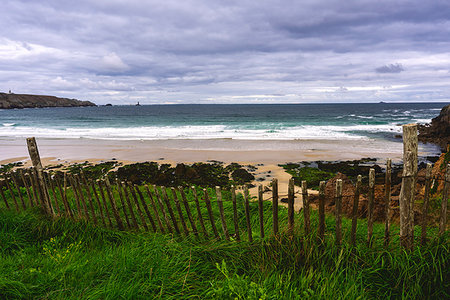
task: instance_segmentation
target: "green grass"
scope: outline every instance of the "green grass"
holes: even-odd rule
[[[8,211],[0,204],[0,298],[105,299],[128,298],[153,298],[174,299],[189,298],[244,299],[310,299],[427,298],[444,299],[449,297],[450,268],[448,234],[438,239],[435,227],[429,230],[430,243],[425,247],[417,247],[411,252],[406,252],[399,248],[398,226],[392,225],[392,242],[387,250],[383,246],[384,225],[375,223],[374,232],[375,239],[372,249],[366,246],[366,221],[361,219],[358,224],[357,245],[354,249],[348,244],[351,221],[343,218],[343,244],[340,248],[334,245],[334,217],[326,216],[326,238],[324,244],[317,244],[314,234],[305,237],[303,231],[303,216],[297,213],[295,217],[295,233],[293,239],[285,235],[287,209],[279,208],[281,234],[278,238],[271,235],[271,202],[266,202],[264,207],[266,239],[259,239],[257,203],[250,203],[254,243],[218,241],[212,238],[143,232],[123,232],[98,227],[83,221],[74,221],[63,217],[52,220],[42,215],[37,208],[18,213],[13,210]],[[242,200],[240,195],[238,201],[241,236],[245,240],[245,217]],[[224,205],[230,231],[234,232],[231,220],[232,206],[227,200]],[[215,199],[211,197],[218,230],[223,237]],[[311,217],[313,231],[317,230],[317,213],[313,211]],[[203,219],[207,220],[206,209],[202,207]],[[223,192],[224,199],[229,199],[230,194]],[[191,210],[195,214],[194,203],[190,202]],[[188,200],[192,201],[192,193],[187,193]],[[415,236],[419,236],[419,226]]]

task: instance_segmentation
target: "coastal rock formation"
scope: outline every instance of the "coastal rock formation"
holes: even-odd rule
[[[433,118],[431,124],[421,125],[419,127],[419,141],[426,143],[433,143],[439,145],[444,152],[447,148],[447,145],[450,144],[450,104],[442,108],[442,109],[438,117]]]
[[[62,98],[57,97],[53,96],[35,95],[22,94],[4,93],[0,93],[0,109],[29,108],[57,107],[68,107],[91,106],[95,106],[97,105],[89,101],[82,101],[74,99]]]

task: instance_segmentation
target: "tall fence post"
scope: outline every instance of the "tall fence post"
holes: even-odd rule
[[[34,137],[30,137],[32,138],[27,138],[27,146],[28,150],[32,163],[35,168],[37,172],[38,183],[40,186],[40,190],[42,199],[44,199],[43,204],[44,202],[44,211],[48,214],[53,216],[54,214],[53,210],[51,209],[49,204],[50,200],[48,196],[47,189],[43,175],[43,169],[36,141]]]
[[[310,218],[310,211],[308,195],[307,187],[307,183],[306,181],[302,181],[301,183],[302,195],[303,206],[304,222],[305,235],[309,235],[311,233]]]
[[[341,214],[342,194],[342,179],[337,179],[336,182],[335,206],[335,222],[336,226],[335,233],[336,238],[335,242],[337,246],[341,245],[342,236],[341,229],[341,222],[342,222],[341,218]]]
[[[392,172],[391,165],[391,159],[388,159],[386,163],[385,185],[385,234],[384,245],[386,248],[389,244],[390,240],[390,211],[391,189],[391,176]]]
[[[278,181],[275,177],[272,181],[272,199],[273,219],[273,234],[276,235],[277,235],[279,230],[278,217]]]
[[[369,171],[369,185],[368,206],[368,212],[367,223],[368,221],[367,230],[367,243],[370,248],[372,246],[373,232],[373,221],[374,199],[375,177],[375,171],[372,167]]]
[[[288,232],[289,236],[293,236],[294,224],[294,203],[295,199],[294,192],[294,180],[292,177],[289,181],[288,188]]]
[[[417,125],[415,124],[403,125],[403,159],[404,165],[402,183],[399,200],[400,204],[400,240],[403,247],[407,249],[412,249],[414,238],[414,212],[415,190],[417,170],[418,144]]]
[[[422,213],[422,218],[421,239],[421,244],[424,245],[426,244],[426,240],[427,222],[429,202],[429,195],[431,186],[432,164],[428,163],[426,167],[425,184],[424,200],[423,204]]]
[[[447,164],[445,178],[444,186],[443,190],[441,206],[440,218],[439,227],[439,236],[443,235],[446,230],[447,216],[447,204],[448,196],[450,185],[450,164]]]
[[[352,217],[351,238],[351,245],[355,247],[356,241],[357,220],[358,218],[358,210],[360,194],[362,181],[362,176],[358,174],[357,179],[355,191],[353,202],[352,213]]]
[[[319,188],[319,217],[318,234],[318,238],[320,242],[324,242],[325,224],[325,185],[326,185],[325,181],[320,181]]]

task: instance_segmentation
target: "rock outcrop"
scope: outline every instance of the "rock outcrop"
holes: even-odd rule
[[[4,93],[0,93],[0,109],[29,108],[57,107],[68,107],[91,106],[95,106],[97,105],[89,101],[82,101],[74,99],[62,98],[57,97],[53,96],[35,95],[22,94]]]
[[[431,124],[421,125],[419,127],[419,141],[426,143],[433,143],[438,145],[441,147],[442,151],[446,151],[447,147],[450,143],[450,104],[442,108],[442,109],[438,117],[433,118]]]

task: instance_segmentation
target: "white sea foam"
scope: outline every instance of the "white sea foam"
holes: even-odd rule
[[[10,127],[16,125],[16,123],[3,123],[2,125],[5,127]]]
[[[111,127],[93,128],[74,127],[68,128],[40,128],[20,126],[10,127],[0,127],[0,137],[26,137],[33,136],[45,138],[79,138],[100,139],[123,140],[140,140],[189,139],[234,139],[257,140],[287,140],[310,139],[345,139],[349,140],[360,139],[367,139],[367,133],[397,132],[401,132],[401,127],[394,124],[388,124],[384,125],[359,125],[337,126],[314,126],[310,125],[290,127],[264,128],[253,129],[221,125],[199,126],[156,126],[115,128]]]

